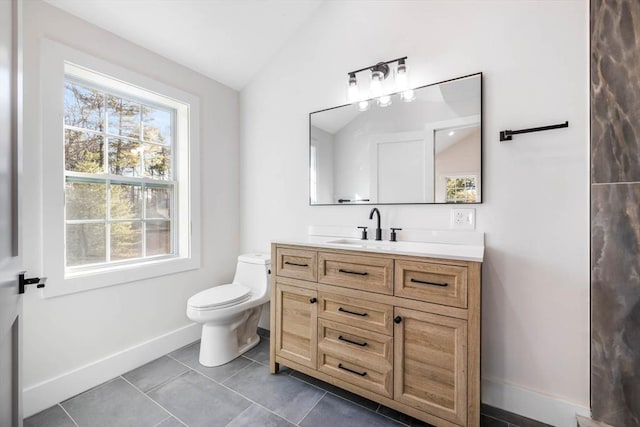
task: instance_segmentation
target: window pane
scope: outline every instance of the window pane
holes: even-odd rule
[[[146,189],[146,195],[145,199],[146,203],[146,213],[145,218],[158,218],[167,219],[171,217],[171,211],[170,213],[172,194],[172,187],[148,186]]]
[[[140,104],[118,97],[107,95],[108,133],[119,135],[140,139]]]
[[[146,224],[146,255],[150,256],[168,254],[172,254],[171,245],[171,225],[170,221],[148,221]]]
[[[143,143],[144,153],[143,151],[144,167],[144,177],[167,180],[171,179],[171,152],[169,147],[152,144]]]
[[[140,176],[141,154],[141,145],[138,141],[133,141],[117,138],[108,138],[108,148],[109,164],[108,169],[110,174],[113,174],[125,176]]]
[[[110,187],[110,217],[114,219],[135,219],[141,217],[142,193],[142,189],[141,185],[123,184],[114,184],[112,183]]]
[[[464,177],[462,178],[446,178],[446,201],[453,203],[471,203],[476,202],[477,198],[476,183],[475,177]]]
[[[64,124],[97,131],[102,131],[104,122],[104,93],[69,82],[65,82],[64,103]]]
[[[135,258],[140,258],[142,255],[142,235],[141,222],[137,221],[135,222],[121,222],[111,223],[110,227],[110,238],[111,260],[113,261],[130,259]]]
[[[66,219],[71,220],[104,219],[106,207],[106,185],[103,183],[71,182],[67,181],[65,185]]]
[[[143,136],[144,140],[167,145],[171,145],[171,113],[167,111],[157,109],[147,106],[142,106]]]
[[[102,263],[106,262],[105,229],[105,224],[66,224],[66,248],[67,266],[77,266],[89,264]]]
[[[102,136],[87,132],[81,132],[66,129],[65,132],[65,170],[70,171],[93,173],[104,173],[104,155],[103,151],[104,141]]]

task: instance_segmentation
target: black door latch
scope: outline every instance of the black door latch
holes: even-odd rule
[[[31,278],[25,278],[25,273],[27,272],[22,272],[18,274],[19,288],[19,294],[24,294],[25,290],[25,286],[28,285],[37,284],[37,288],[44,288],[46,284],[40,282],[41,279],[39,277]]]

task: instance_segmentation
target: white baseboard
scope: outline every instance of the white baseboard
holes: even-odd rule
[[[144,364],[192,342],[198,339],[201,331],[200,324],[193,323],[167,333],[118,352],[55,377],[25,388],[23,392],[23,412],[25,418],[43,410]]]
[[[576,427],[576,415],[590,417],[590,408],[561,400],[557,398],[512,385],[482,378],[482,403],[498,408],[558,427]]]

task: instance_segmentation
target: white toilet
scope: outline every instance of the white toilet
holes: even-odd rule
[[[197,293],[188,300],[187,315],[190,320],[203,324],[199,361],[202,365],[210,367],[225,364],[257,345],[261,339],[257,334],[257,329],[263,304],[269,300],[269,290],[270,258],[269,254],[259,253],[254,253],[239,256],[233,283],[217,286]]]

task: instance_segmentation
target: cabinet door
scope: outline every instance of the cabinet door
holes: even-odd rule
[[[312,368],[316,369],[317,341],[317,291],[276,283],[276,355]]]
[[[394,311],[395,316],[394,339],[394,399],[398,401],[460,425],[465,425],[467,416],[467,324],[465,320],[427,313],[396,307]]]

